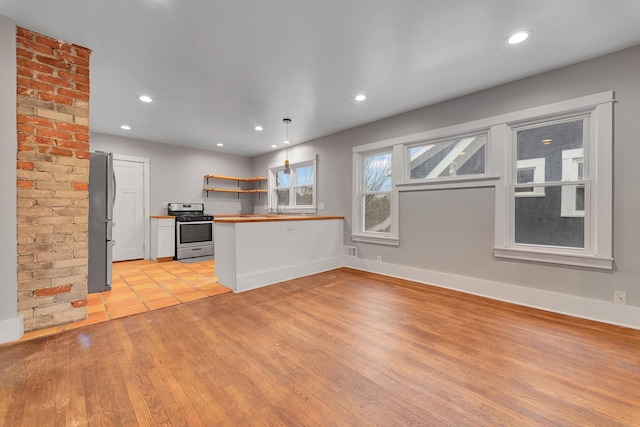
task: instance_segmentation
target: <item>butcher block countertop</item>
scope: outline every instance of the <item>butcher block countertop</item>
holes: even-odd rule
[[[260,222],[296,221],[315,220],[326,220],[345,219],[341,216],[329,216],[307,215],[262,215],[257,214],[253,215],[214,215],[214,222],[219,223],[237,223]]]
[[[175,219],[175,216],[163,215],[153,215],[149,217],[152,219]]]

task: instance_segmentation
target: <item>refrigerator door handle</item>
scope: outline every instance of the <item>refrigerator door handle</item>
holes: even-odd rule
[[[106,215],[108,221],[113,220],[114,207],[116,196],[116,180],[113,161],[113,153],[107,153],[107,166],[106,164],[107,172],[107,210]]]
[[[106,266],[106,284],[109,288],[110,287],[112,283],[112,266],[113,258],[112,249],[114,244],[115,246],[115,241],[107,241],[108,249],[107,247]]]
[[[108,220],[106,222],[106,240],[108,241],[112,241],[113,237],[113,228],[116,224],[112,221]]]
[[[113,170],[112,175],[113,179],[113,183],[112,206],[112,217],[113,215],[113,209],[115,205],[116,200],[117,186],[115,171],[112,169]]]

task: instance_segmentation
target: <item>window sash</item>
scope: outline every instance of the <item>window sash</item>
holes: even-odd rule
[[[367,196],[384,195],[389,195],[389,200],[391,200],[391,196],[393,185],[393,154],[391,150],[383,150],[363,154],[361,157],[361,166],[360,207],[361,212],[360,229],[360,233],[367,233],[385,235],[389,235],[389,231],[377,231],[367,230],[366,223],[366,218],[367,212],[366,210]],[[366,182],[367,170],[366,165],[367,159],[371,158],[376,156],[389,156],[389,161],[391,162],[390,169],[391,176],[389,176],[390,184],[390,190],[366,190]],[[391,215],[391,211],[390,209],[389,215]]]
[[[590,211],[589,202],[590,184],[587,174],[588,158],[583,154],[588,152],[590,144],[589,123],[589,114],[579,113],[580,114],[564,115],[556,118],[540,120],[533,119],[526,124],[511,127],[511,165],[508,171],[507,182],[509,182],[510,214],[510,224],[508,246],[514,248],[532,248],[543,251],[547,248],[559,252],[574,252],[593,253],[591,242]],[[538,244],[527,242],[517,242],[516,229],[518,219],[516,208],[517,199],[524,197],[547,197],[545,189],[560,187],[560,199],[561,211],[558,215],[558,221],[563,221],[563,218],[585,218],[582,226],[583,247],[565,246],[550,244]],[[518,160],[518,152],[520,148],[518,138],[518,132],[544,128],[578,121],[582,121],[582,145],[578,148],[562,150],[561,154],[561,180],[546,181],[546,157],[541,157]],[[567,160],[571,160],[579,158],[583,165],[582,169],[583,175],[582,179],[577,179],[577,164],[575,173],[566,170]],[[567,207],[576,203],[578,186],[582,186],[584,190],[584,210],[579,213]],[[518,170],[533,169],[534,173],[534,181],[523,183],[518,183]],[[531,191],[517,191],[520,189],[531,189]]]
[[[484,132],[452,136],[435,140],[425,141],[404,145],[406,162],[404,166],[406,170],[405,181],[413,183],[437,181],[446,181],[463,177],[468,178],[474,178],[486,176],[488,159],[487,150],[489,138],[489,133]],[[482,161],[482,173],[457,173],[479,150],[484,150]],[[449,149],[430,170],[426,177],[412,177],[412,172],[419,165],[437,159],[438,155]],[[412,154],[412,150],[421,149]],[[417,164],[412,167],[412,161]],[[446,172],[444,176],[440,175]]]

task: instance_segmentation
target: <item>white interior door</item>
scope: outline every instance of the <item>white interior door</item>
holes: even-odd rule
[[[144,258],[145,227],[144,198],[144,163],[133,161],[114,159],[114,172],[116,179],[116,200],[114,206],[113,220],[115,224],[113,231],[113,238],[115,242],[113,249],[113,261],[120,261]]]

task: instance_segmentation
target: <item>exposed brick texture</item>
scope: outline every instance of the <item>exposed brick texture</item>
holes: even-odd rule
[[[89,68],[90,50],[76,45],[61,41],[17,27],[17,104],[18,148],[16,170],[17,174],[18,266],[18,310],[24,315],[26,331],[58,325],[86,318],[88,251],[87,238],[88,208],[89,138]]]
[[[55,295],[65,293],[69,293],[72,289],[71,285],[62,285],[64,286],[59,286],[46,288],[38,289],[34,291],[34,296],[39,297]]]

